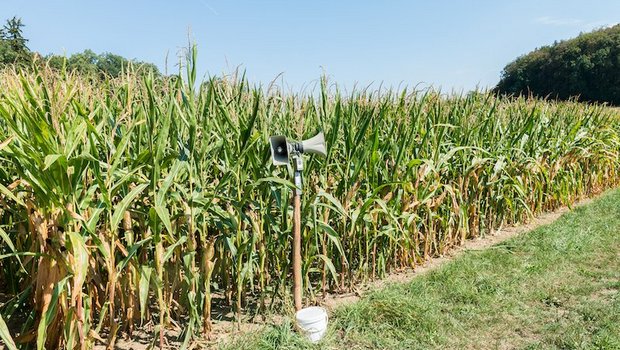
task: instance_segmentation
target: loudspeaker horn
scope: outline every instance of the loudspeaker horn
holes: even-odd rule
[[[311,138],[301,142],[302,148],[302,153],[310,153],[319,155],[326,156],[326,146],[324,138],[324,134],[321,132]]]
[[[273,163],[275,165],[287,165],[289,162],[289,155],[288,144],[285,136],[277,135],[279,136],[274,136],[270,137],[270,146]]]

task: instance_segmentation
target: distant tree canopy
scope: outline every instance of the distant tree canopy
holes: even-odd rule
[[[23,25],[20,18],[14,17],[11,19],[7,20],[6,24],[0,29],[0,65],[30,63],[32,59],[32,55],[26,44],[28,40],[23,37],[22,31]]]
[[[47,55],[46,59],[51,68],[61,69],[65,66],[67,70],[76,71],[82,74],[93,75],[105,75],[113,77],[117,77],[122,73],[123,69],[131,65],[140,69],[141,72],[152,72],[159,76],[159,69],[153,64],[134,60],[130,60],[118,55],[110,53],[97,54],[88,49],[82,52],[74,54],[67,58],[56,55]]]
[[[55,69],[65,69],[83,74],[102,77],[106,76],[117,77],[122,73],[123,69],[131,65],[137,68],[142,72],[152,72],[160,76],[158,68],[153,64],[129,59],[110,53],[97,54],[88,49],[80,53],[77,53],[67,57],[51,54],[46,56],[30,51],[26,44],[29,41],[23,37],[23,29],[24,25],[20,18],[14,17],[7,21],[0,31],[0,68],[8,65],[31,66],[37,56],[43,58],[42,63],[48,62],[49,66]]]
[[[540,48],[516,59],[504,68],[501,80],[495,88],[496,92],[511,94],[532,94],[537,96],[564,99],[575,97],[585,101],[609,102],[614,105],[620,105],[620,24],[615,26],[580,35],[573,39],[554,43],[553,45]]]

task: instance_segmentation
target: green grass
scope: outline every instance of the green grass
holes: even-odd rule
[[[407,283],[393,284],[366,296],[361,301],[337,309],[331,317],[329,333],[320,345],[311,345],[293,331],[290,322],[266,330],[262,333],[247,336],[227,345],[231,348],[264,349],[311,349],[315,348],[358,349],[380,348],[385,349],[483,348],[494,349],[620,349],[620,190],[613,190],[591,203],[564,215],[555,222],[509,240],[485,250],[470,251],[446,265]]]

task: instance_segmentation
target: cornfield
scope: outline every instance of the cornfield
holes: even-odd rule
[[[292,169],[271,165],[268,136],[280,134],[302,139],[324,130],[329,155],[306,160],[302,209],[302,269],[305,304],[317,303],[323,295],[351,290],[358,283],[380,278],[389,272],[415,266],[464,242],[504,225],[522,223],[535,214],[548,211],[618,184],[620,119],[617,112],[604,106],[495,96],[485,92],[446,96],[437,91],[356,91],[345,94],[322,79],[314,95],[284,93],[276,87],[251,86],[243,76],[234,75],[197,81],[194,50],[179,75],[160,78],[129,70],[119,78],[101,81],[41,67],[26,71],[7,69],[0,76],[0,334],[8,350],[20,347],[86,349],[103,340],[111,348],[120,332],[130,333],[147,322],[154,323],[154,340],[173,323],[184,324],[183,345],[211,330],[212,306],[230,308],[239,316],[290,309]]]

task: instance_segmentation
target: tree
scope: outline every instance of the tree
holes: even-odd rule
[[[23,37],[23,29],[24,25],[20,18],[14,17],[9,19],[0,31],[0,65],[13,64],[26,64],[32,62],[32,54],[26,44],[28,40]]]
[[[91,50],[87,49],[80,53],[76,53],[67,58],[56,55],[48,55],[45,60],[49,66],[55,69],[64,69],[97,78],[110,77],[117,77],[131,65],[135,66],[140,72],[147,73],[151,72],[156,75],[160,75],[158,68],[154,64],[128,59],[116,54],[109,53],[97,54]],[[30,51],[27,45],[28,40],[23,35],[23,29],[24,25],[20,18],[14,17],[11,19],[7,20],[5,25],[0,29],[0,67],[8,65],[18,65],[24,67],[31,67],[33,61],[33,57],[39,54]]]
[[[565,99],[576,97],[585,101],[607,102],[616,105],[620,105],[620,24],[612,27],[598,30],[580,35],[576,38],[540,48],[516,59],[504,68],[501,79],[495,88],[496,92],[507,94],[532,94],[538,96]]]
[[[66,67],[70,70],[74,70],[80,73],[85,74],[97,74],[97,68],[96,64],[99,57],[91,50],[87,49],[81,53],[74,54],[67,59],[67,63]]]
[[[109,53],[97,54],[88,49],[82,52],[74,54],[67,58],[56,55],[48,55],[46,59],[49,65],[55,69],[65,69],[94,77],[117,77],[131,65],[139,69],[140,72],[146,73],[151,72],[156,75],[160,75],[158,68],[153,64],[134,60],[130,60],[119,55]]]

